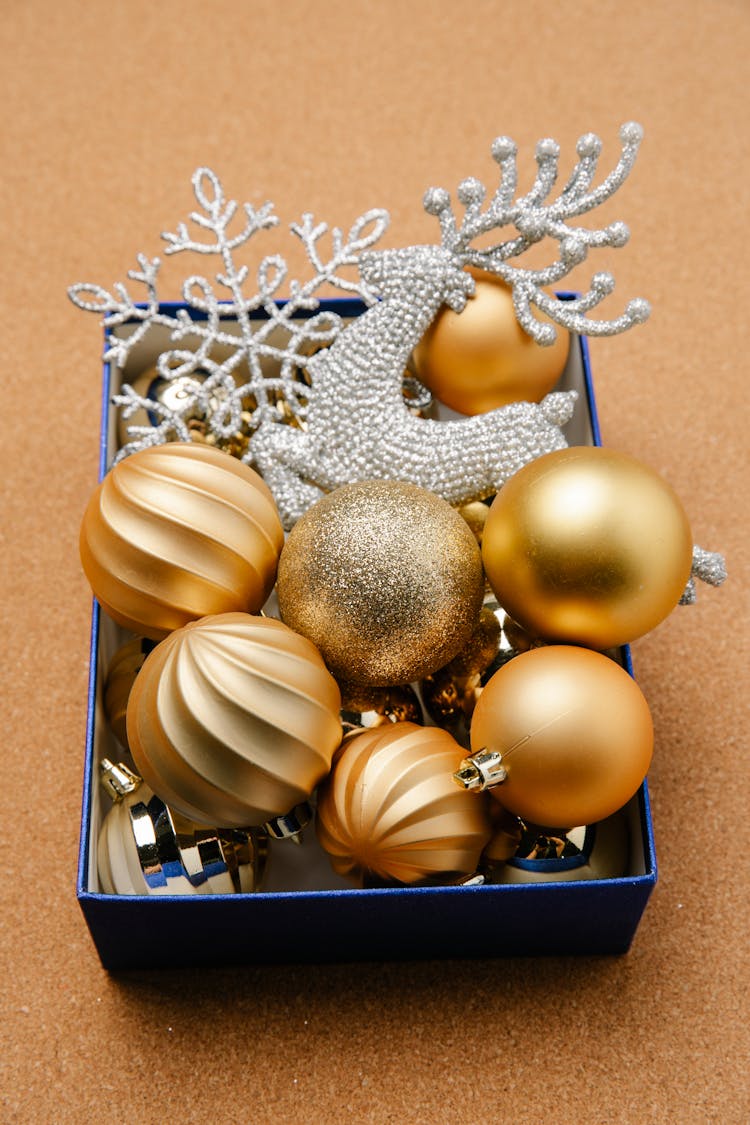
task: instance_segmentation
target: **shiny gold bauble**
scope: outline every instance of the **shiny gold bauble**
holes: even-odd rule
[[[473,873],[491,833],[487,805],[473,794],[460,792],[450,779],[464,752],[447,732],[406,722],[383,726],[347,738],[335,758],[333,769],[318,793],[317,834],[337,873],[362,880],[373,876],[406,884],[442,875],[448,878]]]
[[[371,685],[401,684],[417,680],[452,659],[474,630],[481,607],[484,581],[479,548],[464,519],[441,498],[411,484],[392,481],[367,481],[340,487],[311,507],[290,532],[279,562],[277,592],[282,619],[317,645],[330,669],[343,679]]]
[[[303,802],[329,770],[332,757],[342,738],[339,689],[314,646],[276,619],[233,613],[203,618],[170,634],[148,657],[136,679],[127,707],[127,737],[139,774],[167,805],[198,822],[233,827],[262,824]]]
[[[386,687],[374,687],[340,681],[339,685],[342,697],[341,716],[345,730],[355,730],[361,728],[373,728],[384,724],[408,721],[413,723],[422,724],[423,718],[419,700],[413,688],[409,684]]]
[[[96,489],[84,514],[79,540],[83,569],[103,609],[118,623],[137,633],[157,640],[189,621],[210,614],[234,611],[258,612],[272,590],[284,534],[272,494],[257,472],[225,453],[197,443],[173,443],[146,448],[117,463]]]
[[[446,727],[459,737],[463,732],[457,724],[471,716],[482,689],[482,674],[497,657],[501,639],[501,626],[496,614],[487,606],[483,606],[475,629],[462,649],[446,666],[424,678],[421,684],[421,692],[427,712],[438,725]]]
[[[554,641],[562,641],[603,649],[629,642],[657,626],[678,603],[690,575],[692,560],[692,536],[685,512],[673,489],[652,469],[629,456],[598,447],[575,447],[546,454],[523,468],[505,483],[493,502],[484,532],[482,551],[486,574],[500,604],[529,633]]]
[[[626,874],[629,860],[629,833],[626,813],[622,810],[594,825],[576,827],[553,835],[529,826],[524,826],[518,848],[505,862],[495,866],[492,861],[494,838],[482,857],[488,861],[487,880],[493,883],[534,883],[579,881],[620,877]]]
[[[544,826],[570,826],[594,823],[614,813],[634,795],[646,774],[653,751],[653,729],[649,708],[637,684],[622,667],[603,654],[575,646],[545,646],[521,654],[502,667],[485,686],[474,711],[471,728],[472,753],[485,749],[500,754],[507,777],[490,792],[507,810],[524,819]]]
[[[133,638],[117,650],[109,665],[105,680],[103,701],[105,714],[111,729],[122,746],[127,747],[126,718],[128,699],[137,675],[153,646],[152,642],[139,638]]]
[[[569,334],[558,326],[555,340],[551,346],[541,346],[522,329],[516,317],[511,290],[498,276],[469,267],[477,289],[461,312],[457,313],[447,307],[442,308],[414,352],[414,366],[417,376],[442,403],[463,414],[471,415],[482,413],[518,401],[539,402],[556,384],[565,366],[569,348]]]

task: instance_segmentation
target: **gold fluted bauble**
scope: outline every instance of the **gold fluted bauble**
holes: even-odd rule
[[[508,662],[487,682],[474,711],[471,728],[471,748],[474,755],[483,749],[499,754],[506,777],[489,791],[509,812],[540,825],[568,827],[596,822],[614,813],[634,795],[646,775],[653,751],[653,728],[649,708],[637,684],[625,670],[606,655],[584,648],[554,645],[532,649]]]
[[[128,705],[126,735],[139,774],[169,806],[198,822],[228,826],[260,825],[305,801],[329,770],[332,757],[342,738],[339,689],[314,646],[278,620],[231,612],[195,621],[170,634],[148,657],[136,679]]]
[[[271,491],[256,472],[230,455],[202,444],[171,443],[143,449],[120,462],[108,473],[93,494],[85,512],[80,532],[80,552],[84,571],[102,608],[117,622],[132,631],[157,640],[191,620],[211,614],[234,611],[258,612],[272,590],[284,535]]]
[[[541,346],[521,328],[515,314],[511,289],[498,276],[470,267],[468,271],[475,279],[476,291],[459,314],[443,306],[415,351],[413,359],[416,375],[442,403],[463,414],[475,415],[518,401],[539,402],[556,384],[566,364],[569,347],[569,334],[558,327],[555,341],[549,346]]]
[[[132,638],[117,650],[110,663],[106,674],[103,698],[104,712],[111,729],[122,746],[127,748],[126,718],[128,699],[136,677],[153,646],[153,642],[140,638]]]
[[[685,512],[673,489],[651,468],[624,454],[597,447],[575,447],[547,454],[521,469],[503,486],[493,502],[484,532],[482,551],[485,572],[500,604],[527,632],[544,638],[604,649],[631,641],[657,626],[678,603],[690,575],[692,562],[692,536]]]
[[[454,877],[473,873],[491,833],[488,810],[483,797],[460,792],[450,779],[464,753],[447,731],[405,722],[383,726],[347,737],[335,758],[332,771],[318,792],[317,834],[337,873],[362,881],[374,876],[384,880],[411,883],[438,876]]]
[[[475,627],[482,604],[484,579],[478,545],[465,520],[441,498],[411,484],[393,481],[368,481],[342,486],[316,503],[293,527],[280,558],[276,587],[282,619],[317,645],[330,669],[342,679],[370,685],[393,685],[415,681],[449,661],[461,649]]]

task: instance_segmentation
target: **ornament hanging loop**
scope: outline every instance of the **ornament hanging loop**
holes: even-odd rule
[[[482,791],[502,783],[507,777],[507,771],[502,763],[502,755],[497,751],[490,750],[485,748],[478,751],[463,760],[458,769],[453,775],[453,779],[463,790]]]

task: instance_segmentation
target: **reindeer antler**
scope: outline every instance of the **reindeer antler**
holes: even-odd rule
[[[631,121],[620,128],[622,151],[617,165],[596,188],[591,188],[603,142],[594,134],[583,134],[576,146],[579,159],[564,189],[553,202],[545,202],[557,180],[560,146],[550,138],[539,141],[536,147],[537,174],[530,191],[514,200],[517,186],[517,145],[508,137],[499,137],[492,143],[492,157],[501,169],[501,183],[488,205],[482,210],[487,190],[477,179],[467,178],[458,185],[457,196],[465,211],[459,227],[453,212],[449,193],[441,188],[430,188],[424,196],[424,208],[439,219],[443,245],[460,266],[471,265],[497,274],[512,288],[515,313],[522,328],[540,344],[550,345],[556,337],[556,328],[533,315],[532,306],[540,310],[551,320],[572,332],[603,336],[616,334],[649,318],[650,304],[640,297],[630,301],[622,315],[612,321],[589,319],[586,314],[610,294],[616,285],[611,273],[594,273],[588,293],[576,299],[560,303],[543,291],[543,286],[556,284],[587,257],[590,247],[623,247],[629,239],[629,228],[621,221],[597,230],[568,225],[569,221],[595,208],[617,191],[632,169],[644,133],[641,126]],[[559,242],[559,259],[542,269],[524,269],[509,262],[548,236]],[[517,234],[488,248],[472,249],[470,243],[480,236],[504,227],[514,227]]]

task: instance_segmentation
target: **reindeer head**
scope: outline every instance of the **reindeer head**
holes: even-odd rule
[[[441,246],[428,245],[363,253],[359,259],[360,275],[367,286],[374,294],[382,298],[392,297],[403,300],[405,291],[411,289],[415,299],[420,289],[425,289],[436,296],[438,303],[444,303],[457,312],[462,311],[469,296],[473,294],[475,286],[472,277],[462,269],[462,265],[449,250]]]

